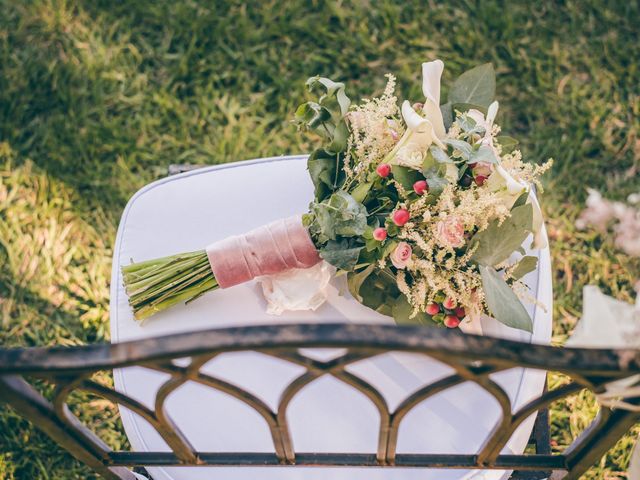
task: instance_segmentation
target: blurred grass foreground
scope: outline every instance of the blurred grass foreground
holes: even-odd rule
[[[580,315],[582,286],[589,283],[622,300],[631,300],[634,264],[596,234],[575,231],[574,222],[590,185],[618,199],[639,188],[640,148],[640,8],[637,1],[505,2],[501,1],[411,2],[267,2],[252,4],[187,0],[177,2],[36,0],[0,0],[0,346],[70,345],[108,341],[108,295],[111,251],[119,216],[128,198],[141,186],[164,174],[169,163],[220,163],[266,156],[307,152],[311,148],[289,123],[293,108],[303,99],[305,79],[315,73],[346,82],[352,99],[382,91],[387,71],[397,75],[401,95],[420,100],[420,62],[439,57],[446,62],[444,83],[476,64],[492,61],[497,68],[502,130],[521,139],[524,157],[533,163],[555,158],[543,200],[553,253],[555,290],[554,343],[562,344]],[[86,479],[94,476],[6,406],[0,406],[0,479]],[[554,449],[563,449],[593,418],[597,408],[592,396],[582,394],[555,406],[551,414]],[[75,412],[116,448],[126,443],[115,408],[95,397],[75,397]],[[623,479],[636,431],[623,439],[585,478]],[[565,381],[562,376],[550,377],[551,388]]]

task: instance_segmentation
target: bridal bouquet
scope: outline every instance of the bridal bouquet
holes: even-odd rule
[[[200,251],[132,264],[122,268],[126,290],[136,318],[140,320],[177,303],[191,301],[211,289],[230,287],[257,277],[313,266],[324,260],[346,275],[350,293],[361,303],[398,321],[458,327],[462,319],[489,315],[509,326],[530,331],[533,326],[521,300],[534,301],[521,278],[536,268],[536,257],[526,256],[522,244],[533,233],[533,248],[543,248],[542,216],[531,187],[551,163],[540,166],[523,163],[515,139],[501,135],[495,120],[499,105],[494,99],[496,77],[490,63],[463,73],[450,87],[446,103],[440,104],[440,80],[444,65],[438,60],[423,64],[423,103],[404,101],[399,109],[395,92],[395,78],[390,74],[383,94],[353,106],[345,92],[345,85],[318,76],[307,80],[307,89],[318,98],[298,106],[294,122],[302,129],[321,135],[324,144],[308,157],[308,170],[315,188],[315,196],[306,214],[272,223],[248,233],[217,242]]]

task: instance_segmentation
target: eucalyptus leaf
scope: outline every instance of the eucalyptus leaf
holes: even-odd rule
[[[497,163],[498,160],[493,149],[487,145],[481,145],[478,149],[471,154],[467,162],[470,163]]]
[[[330,240],[336,240],[339,236],[344,237],[358,237],[363,235],[367,228],[367,211],[364,206],[343,190],[339,190],[326,200],[320,203],[313,203],[311,206],[311,212],[314,216],[314,224],[310,230],[317,235],[319,243],[323,243]]]
[[[538,262],[538,258],[534,256],[523,256],[517,264],[517,265],[512,272],[512,277],[517,280],[522,278],[527,274],[535,270]]]
[[[511,215],[500,224],[495,220],[490,223],[488,228],[476,234],[472,239],[470,243],[471,246],[478,245],[471,258],[471,259],[481,265],[488,266],[494,266],[508,259],[510,255],[518,249],[527,237],[532,228],[533,214],[533,210],[531,204],[527,204],[512,209]]]
[[[323,247],[319,251],[320,257],[340,270],[347,271],[351,271],[357,264],[359,255],[363,247],[364,246],[355,244],[346,239],[343,239],[339,241],[331,240]]]
[[[453,84],[448,96],[448,101],[454,104],[472,104],[487,108],[494,101],[496,84],[495,79],[495,72],[492,64],[488,63],[476,67],[463,73]]]
[[[340,154],[334,154],[322,149],[320,149],[313,152],[309,157],[307,161],[307,168],[315,188],[315,197],[317,201],[322,201],[333,193],[341,184],[344,179],[344,173],[342,169],[342,158]]]
[[[432,167],[422,172],[426,180],[429,187],[429,194],[431,195],[438,196],[443,190],[449,182],[448,180],[441,175],[438,168]]]
[[[462,159],[468,160],[473,152],[473,147],[468,143],[462,140],[454,139],[447,139],[443,142],[451,146],[462,154]]]
[[[435,160],[439,163],[454,163],[454,162],[448,155],[444,150],[439,147],[434,145],[429,148],[429,151]]]
[[[497,142],[501,145],[502,149],[502,153],[506,154],[510,153],[518,147],[519,141],[513,137],[507,136],[497,136],[496,138]]]
[[[499,273],[494,269],[490,267],[480,266],[480,270],[486,302],[489,310],[496,320],[510,327],[520,329],[528,332],[532,332],[533,327],[531,319],[521,302]]]

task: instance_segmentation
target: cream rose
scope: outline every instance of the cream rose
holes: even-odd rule
[[[465,243],[464,234],[464,226],[458,217],[454,215],[450,215],[444,219],[439,221],[436,225],[437,233],[437,238],[440,243],[445,246],[449,246],[453,248],[459,248]]]

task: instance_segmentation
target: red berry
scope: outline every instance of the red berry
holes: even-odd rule
[[[477,163],[470,163],[472,164],[468,164],[468,167],[472,169],[474,169],[477,165]]]
[[[377,166],[376,170],[377,174],[381,177],[384,178],[388,177],[391,171],[391,167],[389,164],[383,163]]]
[[[487,176],[477,175],[474,180],[475,180],[475,182],[478,186],[482,186],[485,182],[487,180]]]
[[[398,226],[402,226],[404,225],[409,221],[410,217],[409,212],[405,209],[399,209],[393,213],[392,218],[393,222]]]
[[[453,315],[447,315],[444,320],[444,323],[446,327],[450,328],[454,328],[458,327],[460,323],[460,319],[457,317]]]
[[[456,305],[456,303],[453,299],[449,298],[447,298],[443,303],[444,308],[451,310],[455,309]]]
[[[373,238],[378,241],[384,241],[387,237],[387,231],[385,228],[379,227],[373,230]]]
[[[416,194],[421,195],[424,193],[429,191],[428,183],[424,180],[418,180],[420,181],[416,181],[413,185],[413,188]]]
[[[455,313],[458,318],[464,318],[466,314],[465,309],[462,307],[457,307],[459,308],[455,308]]]
[[[439,314],[440,309],[439,305],[435,303],[431,303],[427,305],[426,309],[426,313],[432,316],[437,314],[438,312]]]

